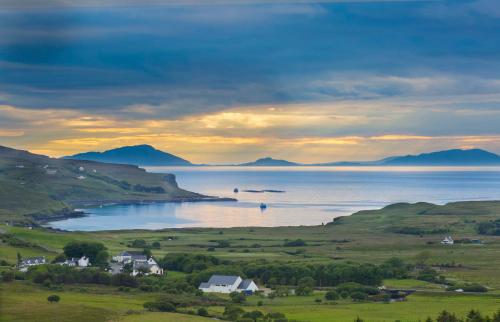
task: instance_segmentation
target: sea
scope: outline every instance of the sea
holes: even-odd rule
[[[425,201],[437,204],[468,200],[500,200],[500,167],[234,167],[212,167],[145,167],[150,172],[175,174],[179,186],[184,189],[212,196],[234,198],[238,201],[210,202],[163,203],[132,205],[112,205],[83,209],[88,215],[84,217],[67,219],[48,223],[50,227],[73,231],[91,231],[129,229],[154,229],[192,227],[214,227],[285,226],[317,225],[330,222],[337,217],[350,215],[361,210],[381,208],[392,203]],[[266,206],[263,210],[261,204]]]

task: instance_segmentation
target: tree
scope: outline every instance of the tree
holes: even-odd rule
[[[295,291],[297,295],[304,296],[310,295],[312,293],[314,285],[315,285],[315,280],[311,277],[304,277],[299,280],[298,285],[298,286]]]
[[[338,293],[337,292],[332,290],[333,291],[328,291],[325,295],[325,299],[329,301],[333,301],[338,299],[339,297]]]
[[[59,263],[64,262],[67,258],[65,254],[63,253],[58,254],[53,260],[52,263]]]
[[[479,311],[472,310],[467,314],[466,321],[467,322],[483,322],[484,320]]]
[[[95,260],[92,264],[99,267],[104,268],[108,266],[108,262],[109,254],[106,250],[101,250],[96,256]]]
[[[224,311],[223,313],[224,317],[228,320],[233,321],[237,320],[244,312],[244,310],[239,307],[233,306],[226,306]]]
[[[234,292],[230,293],[231,302],[236,303],[242,303],[246,301],[246,298],[244,294],[239,292]]]
[[[156,249],[157,249],[161,248],[161,244],[157,241],[156,241],[152,243],[152,247]]]
[[[106,250],[105,246],[101,243],[95,242],[84,242],[72,241],[66,245],[63,249],[65,255],[69,258],[80,258],[83,256],[87,256],[91,263],[95,263],[97,255],[101,251]]]
[[[248,318],[252,320],[252,321],[256,321],[264,316],[265,315],[261,312],[257,310],[255,310],[253,311],[244,313],[243,316],[243,318]]]
[[[48,296],[47,300],[51,303],[56,303],[60,301],[60,297],[57,295],[52,295]]]
[[[17,253],[17,263],[18,267],[20,265],[22,261],[22,257],[20,253],[18,251]]]
[[[500,322],[500,309],[493,315],[492,322]]]
[[[459,322],[459,319],[453,314],[446,311],[442,311],[436,320],[438,322]]]

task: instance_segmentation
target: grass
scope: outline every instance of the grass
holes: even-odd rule
[[[318,304],[314,302],[314,297],[292,297],[285,298],[278,303],[264,306],[267,311],[278,311],[284,313],[290,318],[302,321],[319,322],[323,321],[342,322],[351,322],[360,317],[371,322],[400,320],[407,322],[423,320],[430,316],[435,317],[444,309],[454,312],[459,316],[465,316],[468,311],[475,309],[490,315],[497,311],[500,307],[500,297],[489,295],[473,296],[475,295],[452,294],[417,293],[408,297],[408,301],[385,304],[383,303],[354,303],[350,302],[326,303]],[[262,307],[256,307],[255,308],[262,309]]]
[[[262,258],[272,261],[329,263],[346,261],[380,263],[391,257],[398,257],[413,263],[416,255],[427,251],[429,255],[428,264],[438,268],[443,275],[456,281],[480,283],[490,289],[487,294],[475,295],[447,292],[439,285],[411,279],[383,281],[387,287],[417,289],[405,302],[385,304],[379,303],[354,303],[345,299],[333,303],[325,302],[323,291],[307,297],[292,296],[274,299],[251,297],[245,306],[246,310],[258,309],[267,312],[276,311],[283,312],[290,318],[302,321],[352,321],[358,316],[370,321],[418,321],[437,314],[444,309],[462,316],[470,309],[477,309],[486,314],[491,314],[500,308],[500,251],[500,237],[476,235],[475,228],[479,221],[500,218],[500,202],[470,202],[438,206],[424,203],[392,205],[381,210],[363,211],[329,225],[304,227],[201,229],[167,229],[158,231],[134,230],[91,232],[58,232],[42,228],[31,229],[0,225],[0,233],[9,233],[21,240],[37,245],[37,247],[14,247],[4,243],[0,244],[0,258],[14,264],[18,251],[24,256],[44,255],[52,259],[71,240],[99,241],[105,244],[112,255],[128,248],[127,244],[136,239],[144,239],[147,243],[160,242],[160,248],[152,251],[157,258],[172,252],[185,252],[210,255],[237,261],[252,261]],[[83,316],[95,321],[204,321],[204,318],[183,314],[143,312],[142,303],[158,294],[135,291],[128,293],[118,292],[114,287],[64,287],[61,303],[50,305],[45,298],[53,292],[46,289],[23,282],[1,285],[2,298],[0,321],[81,321]],[[483,245],[459,244],[448,246],[439,244],[442,234],[411,235],[394,233],[397,227],[418,227],[423,229],[446,228],[455,239],[466,238],[479,238],[485,241]],[[298,238],[306,240],[306,247],[284,247],[285,239],[293,240]],[[217,248],[218,240],[228,240],[231,247]],[[168,272],[168,278],[183,278],[184,273]],[[223,307],[208,307],[209,312],[222,313]],[[260,299],[264,302],[264,306],[256,306]],[[317,303],[314,299],[322,299],[322,303]],[[215,251],[207,251],[211,247],[215,247]]]
[[[19,321],[45,321],[49,322],[56,321],[70,321],[74,322],[85,321],[94,321],[99,322],[117,318],[129,310],[142,310],[142,304],[151,297],[142,293],[136,294],[121,294],[109,288],[68,288],[61,292],[54,291],[43,289],[35,285],[22,282],[17,282],[13,283],[5,283],[1,285],[2,301],[0,308],[0,321],[12,322]],[[47,297],[52,294],[58,294],[61,298],[61,302],[52,304],[47,301]]]
[[[213,319],[204,317],[183,314],[173,313],[146,312],[142,313],[132,314],[126,316],[119,319],[118,321],[123,322],[163,322],[167,321],[184,322],[202,322],[213,321]]]

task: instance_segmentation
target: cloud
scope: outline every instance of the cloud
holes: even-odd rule
[[[2,1],[0,12],[0,105],[0,127],[4,134],[0,143],[36,149],[54,155],[62,155],[92,149],[103,149],[131,143],[152,143],[200,162],[231,159],[244,161],[256,155],[273,155],[314,162],[359,158],[372,159],[399,151],[411,153],[451,146],[478,146],[499,151],[500,95],[500,43],[492,41],[500,36],[496,2],[486,0],[468,1],[375,1],[275,2],[253,1],[209,3],[202,1],[160,3],[155,1],[78,1]]]

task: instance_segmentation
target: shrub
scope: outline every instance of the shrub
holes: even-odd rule
[[[298,247],[307,246],[307,244],[304,240],[300,239],[296,239],[296,240],[289,241],[285,241],[284,244],[285,247]]]
[[[230,295],[231,301],[234,303],[242,303],[246,301],[246,298],[244,294],[239,292],[232,292]]]
[[[218,241],[218,247],[221,248],[226,248],[230,247],[230,242],[226,240],[222,240]]]
[[[339,297],[338,293],[337,292],[332,290],[333,291],[328,291],[325,295],[325,299],[329,301],[333,301],[338,299]]]
[[[261,312],[257,310],[255,310],[253,311],[244,313],[242,317],[250,319],[251,322],[256,321],[264,316],[265,315]]]
[[[203,308],[199,308],[197,311],[197,313],[199,316],[208,317],[209,315],[207,309],[202,307]]]
[[[232,306],[226,306],[224,312],[223,311],[223,316],[228,320],[233,321],[237,320],[244,312],[244,310],[238,307]]]
[[[170,302],[166,301],[162,301],[161,299],[153,302],[146,302],[143,304],[144,308],[150,311],[170,312],[174,312],[177,310],[176,309],[175,305]]]
[[[47,300],[51,303],[56,303],[60,301],[60,297],[57,295],[52,295],[48,296]]]
[[[356,301],[361,301],[366,299],[367,298],[367,294],[366,293],[358,292],[358,291],[351,294],[351,298]]]
[[[15,278],[15,272],[13,271],[6,271],[2,273],[2,281],[5,282],[12,282]]]

